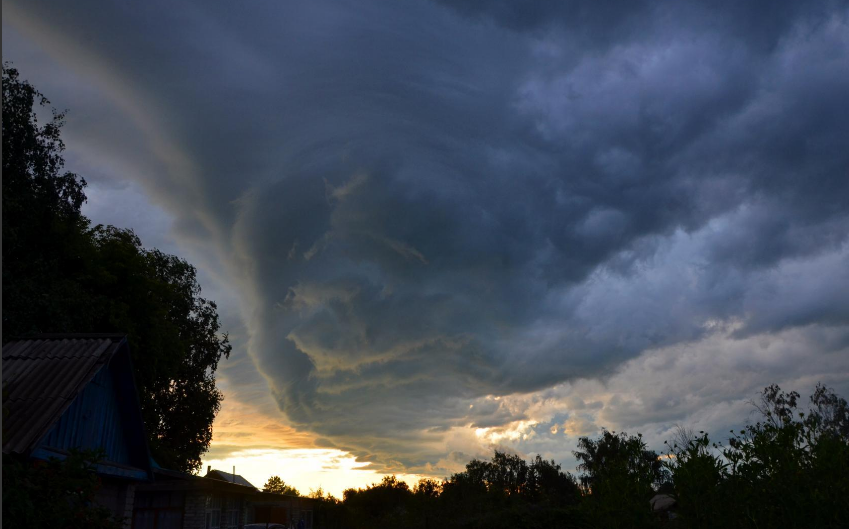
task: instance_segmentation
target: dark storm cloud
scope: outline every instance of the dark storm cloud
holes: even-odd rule
[[[290,421],[322,436],[322,446],[339,446],[363,458],[422,465],[437,456],[421,443],[454,426],[486,428],[526,418],[523,413],[478,398],[540,390],[574,378],[601,376],[648,349],[701,339],[715,322],[734,323],[739,337],[806,325],[847,326],[849,283],[845,266],[849,209],[849,35],[845,2],[738,3],[626,2],[615,5],[586,2],[296,3],[238,6],[228,4],[55,6],[26,1],[12,11],[16,23],[96,81],[135,118],[131,125],[145,133],[150,160],[137,161],[151,194],[176,215],[183,237],[218,248],[233,284],[240,290],[249,351]],[[91,120],[112,131],[120,118],[94,107]],[[111,133],[101,147],[126,148],[124,139]]]

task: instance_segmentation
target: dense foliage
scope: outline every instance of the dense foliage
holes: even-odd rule
[[[122,521],[113,519],[110,511],[97,506],[94,501],[101,484],[92,467],[101,457],[102,453],[73,451],[64,460],[32,461],[22,456],[3,454],[3,523],[5,527],[28,528],[100,529],[122,529]]]
[[[811,407],[807,412],[799,411],[796,405],[800,395],[795,392],[785,393],[777,385],[765,389],[757,406],[762,415],[761,420],[731,434],[727,444],[711,443],[708,434],[702,432],[682,445],[673,445],[675,457],[669,465],[671,471],[682,526],[698,528],[721,527],[849,527],[849,407],[846,400],[819,384],[811,398]]]
[[[286,495],[300,496],[300,492],[295,488],[286,484],[279,476],[271,476],[267,481],[263,488],[263,492],[267,492]]]
[[[641,435],[629,436],[624,433],[617,434],[605,430],[597,441],[584,437],[579,438],[578,451],[573,452],[579,462],[578,469],[584,472],[580,480],[585,495],[582,507],[588,520],[596,527],[646,527],[654,524],[654,515],[649,500],[666,480],[666,474],[658,454],[647,449]]]
[[[85,180],[63,169],[61,130],[64,114],[53,111],[51,120],[42,126],[38,124],[37,108],[49,106],[49,101],[9,66],[4,64],[2,82],[3,108],[3,189],[2,193],[3,279],[3,342],[38,332],[96,333],[113,332],[128,333],[144,416],[153,455],[161,466],[184,471],[196,471],[212,437],[212,424],[222,397],[215,384],[214,372],[221,357],[227,357],[231,349],[226,335],[222,336],[215,303],[201,297],[195,268],[183,259],[154,250],[145,249],[132,231],[111,226],[92,226],[80,209],[85,200]]]

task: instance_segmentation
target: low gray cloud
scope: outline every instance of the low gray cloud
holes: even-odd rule
[[[633,359],[688,343],[707,344],[720,329],[729,343],[776,339],[796,327],[826,333],[849,326],[847,247],[849,228],[849,72],[846,2],[724,3],[455,2],[388,4],[343,1],[238,6],[222,3],[67,6],[31,1],[9,6],[17,46],[34,41],[79,78],[64,89],[48,63],[16,64],[59,104],[87,117],[69,124],[69,140],[87,138],[81,152],[117,152],[154,202],[171,213],[179,240],[205,250],[210,269],[232,291],[244,324],[241,340],[289,423],[320,436],[319,444],[349,450],[363,460],[416,469],[445,460],[445,438],[456,428],[492,429],[537,418],[485,397],[538,394],[577,380],[606,380]],[[602,411],[571,396],[549,414],[560,432],[584,430],[610,421],[631,426],[659,422],[651,410],[679,409],[687,394],[679,390],[664,400],[611,402]],[[90,79],[110,103],[98,106],[91,98],[59,100]],[[808,373],[830,348],[813,346],[790,366]],[[719,391],[699,405],[735,401],[740,393]],[[475,449],[458,440],[454,453],[473,454]],[[751,353],[735,348],[741,362]]]

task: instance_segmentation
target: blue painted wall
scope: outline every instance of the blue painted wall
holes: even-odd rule
[[[130,465],[132,463],[121,412],[122,407],[119,402],[113,370],[106,365],[83,390],[41,442],[41,447],[65,450],[72,448],[105,449],[107,461]]]

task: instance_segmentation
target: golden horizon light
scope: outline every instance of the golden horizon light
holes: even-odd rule
[[[260,448],[234,451],[225,457],[204,459],[201,474],[205,474],[209,465],[213,469],[231,473],[235,465],[235,473],[242,476],[255,486],[261,490],[270,476],[278,476],[288,485],[295,487],[303,496],[320,487],[326,492],[342,500],[343,490],[350,488],[361,488],[380,481],[386,474],[368,468],[372,463],[357,461],[355,456],[342,450],[321,448],[293,448],[287,449]],[[412,488],[421,476],[410,474],[395,474],[398,479],[406,482]]]

